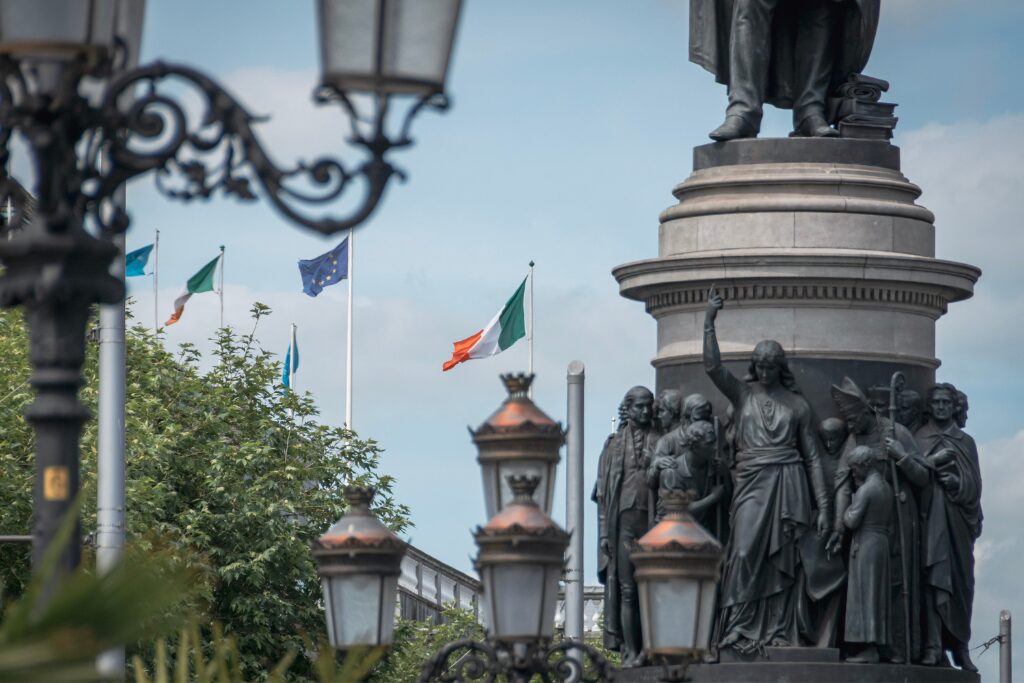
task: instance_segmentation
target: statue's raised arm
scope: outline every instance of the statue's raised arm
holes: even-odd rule
[[[715,321],[719,312],[724,306],[724,302],[713,284],[708,291],[704,328],[704,335],[703,356],[706,373],[719,390],[735,405],[739,402],[746,388],[744,384],[727,369],[723,366],[715,328]]]

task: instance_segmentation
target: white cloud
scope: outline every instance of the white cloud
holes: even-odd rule
[[[998,617],[1001,609],[1008,609],[1019,615],[1024,615],[1024,594],[1020,591],[1019,570],[1023,557],[1018,539],[1024,519],[1024,429],[1011,437],[981,444],[979,448],[983,482],[982,504],[985,517],[983,533],[975,548],[975,567],[976,589],[974,607],[972,644],[977,645],[998,632]],[[982,670],[982,680],[997,680],[997,659],[994,652],[975,660]],[[1017,667],[1017,675],[1022,674],[1022,667]]]

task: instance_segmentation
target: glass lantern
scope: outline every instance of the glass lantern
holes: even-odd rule
[[[322,84],[347,92],[360,91],[387,94],[407,94],[423,97],[444,92],[446,78],[461,6],[461,0],[318,0],[321,46]]]
[[[564,565],[564,554],[569,542],[569,534],[564,531],[543,512],[532,497],[539,481],[537,477],[510,476],[508,484],[515,496],[502,511],[476,532],[475,537],[479,550],[476,566],[482,580],[485,617],[491,639],[503,642],[532,642],[550,640],[553,636],[559,584]]]
[[[550,516],[553,503],[557,467],[560,460],[560,449],[564,442],[564,433],[560,424],[554,421],[535,405],[528,395],[534,375],[509,374],[500,376],[508,392],[508,397],[497,411],[475,431],[470,430],[478,451],[478,462],[481,466],[486,514],[490,520],[513,499],[514,494],[508,482],[510,477],[535,477],[539,482],[532,496],[544,513]]]
[[[715,597],[722,556],[722,545],[689,514],[688,508],[693,497],[683,492],[670,492],[664,499],[666,514],[663,520],[637,541],[630,556],[635,568],[635,577],[638,585],[642,628],[645,654],[653,660],[690,662],[699,660],[708,649],[715,610]]]
[[[61,86],[65,68],[71,62],[77,62],[81,75],[101,77],[109,76],[110,57],[114,54],[116,38],[120,38],[128,52],[127,63],[137,60],[144,10],[144,0],[0,0],[0,54],[8,55],[17,61],[36,94],[55,96]]]
[[[313,553],[322,583],[329,641],[335,649],[347,649],[360,646],[373,647],[390,645],[393,637],[398,582],[401,564],[407,545],[377,519],[369,509],[375,491],[364,487],[348,487],[345,492],[351,509],[314,543]]]

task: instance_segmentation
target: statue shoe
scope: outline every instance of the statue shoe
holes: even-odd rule
[[[728,115],[724,123],[709,134],[710,138],[716,141],[726,141],[744,138],[755,138],[759,131],[745,119],[740,116],[734,115]]]
[[[934,648],[929,648],[924,651],[920,664],[924,666],[938,666],[940,663],[942,653]]]
[[[973,663],[970,657],[968,647],[962,646],[952,651],[953,662],[961,669],[973,672],[978,672],[977,668]]]
[[[828,123],[821,115],[813,114],[803,119],[794,132],[794,136],[803,137],[838,137],[839,133],[833,128]]]

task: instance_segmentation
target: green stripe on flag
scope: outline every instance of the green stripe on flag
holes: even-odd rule
[[[499,317],[501,328],[498,344],[499,348],[503,351],[507,349],[517,341],[525,336],[525,308],[524,303],[527,278],[522,283],[505,305]]]
[[[188,293],[192,294],[210,291],[214,290],[213,280],[217,265],[221,257],[219,255],[208,263],[187,281],[186,288]]]

